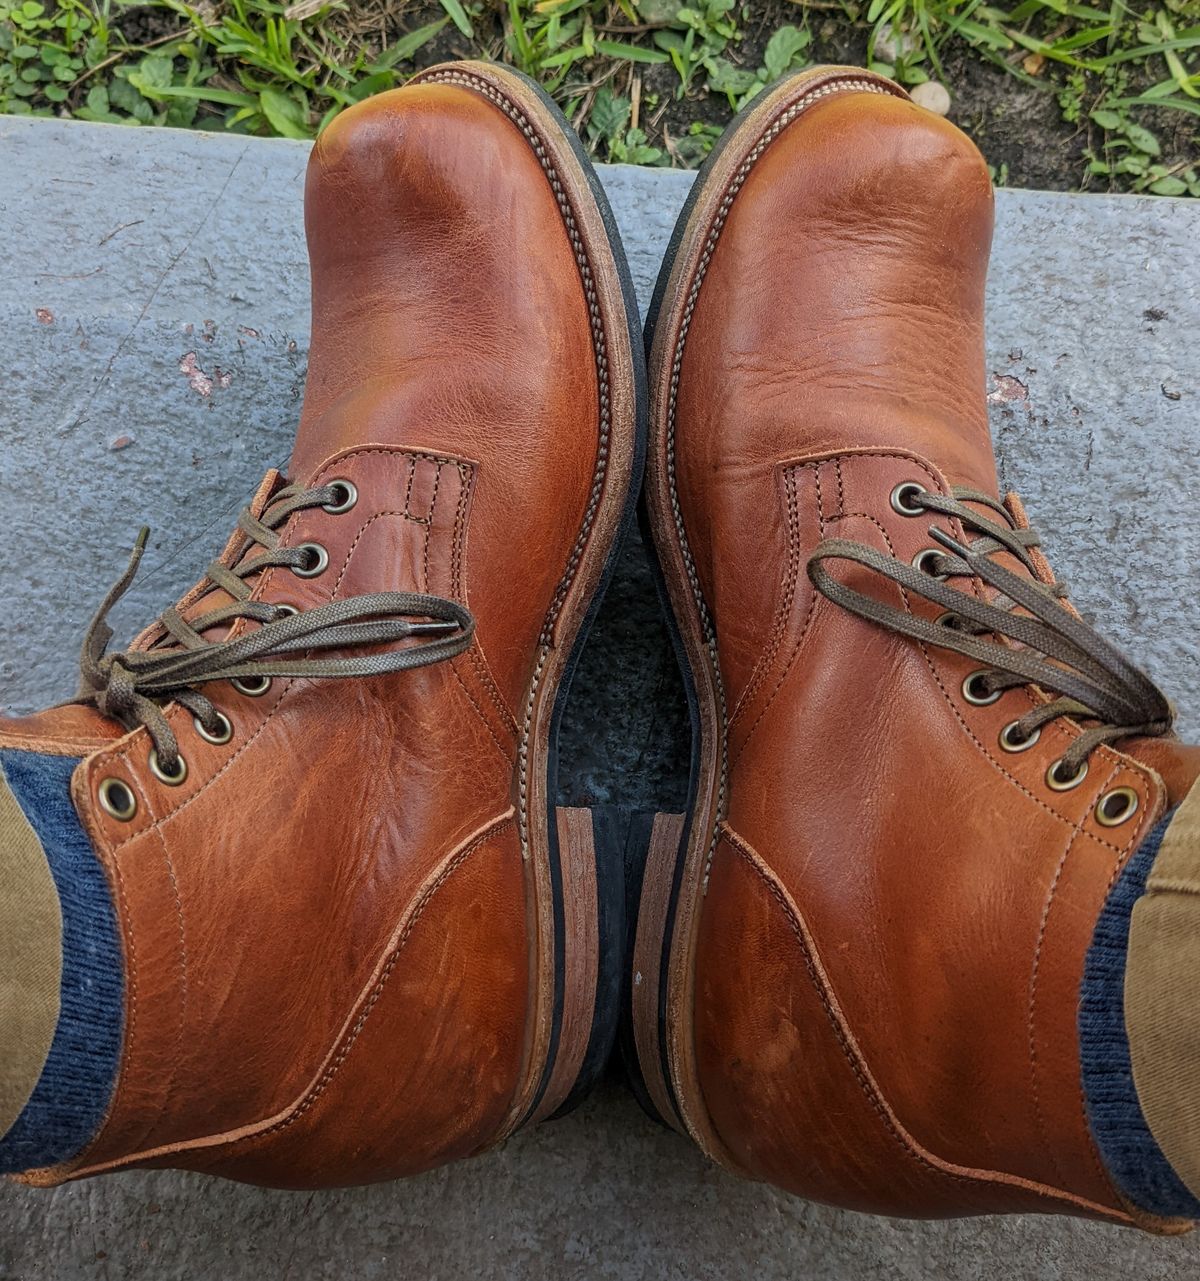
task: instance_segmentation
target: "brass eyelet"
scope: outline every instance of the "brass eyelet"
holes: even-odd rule
[[[1104,827],[1116,827],[1128,821],[1139,809],[1140,801],[1138,793],[1131,787],[1123,786],[1109,790],[1101,796],[1096,805],[1094,813],[1097,822]]]
[[[219,726],[218,731],[210,732],[198,716],[194,717],[194,727],[197,734],[203,741],[216,746],[222,746],[228,744],[232,739],[234,731],[232,721],[225,715],[217,710],[215,718]]]
[[[98,800],[101,807],[109,816],[121,822],[129,822],[135,817],[138,807],[136,796],[128,784],[118,778],[106,778],[100,783],[98,791]]]
[[[296,606],[286,603],[280,603],[273,605],[277,612],[277,617],[275,621],[280,621],[284,618],[298,615],[300,611]]]
[[[980,669],[972,672],[965,678],[962,684],[962,694],[965,700],[973,706],[982,707],[994,705],[1003,695],[1004,691],[999,689],[993,690],[989,692],[982,688],[983,679],[989,674],[984,670]]]
[[[270,677],[266,676],[255,678],[231,678],[230,683],[236,691],[248,697],[258,698],[266,694],[271,687],[272,682]]]
[[[913,567],[939,581],[945,580],[946,575],[934,572],[929,566],[934,558],[943,558],[946,553],[936,548],[924,548],[913,557],[912,562]]]
[[[1045,780],[1048,787],[1052,790],[1058,792],[1064,792],[1072,790],[1081,784],[1088,774],[1088,763],[1086,759],[1074,775],[1066,778],[1061,776],[1061,768],[1064,762],[1060,759],[1050,765],[1046,773]]]
[[[327,549],[321,544],[311,542],[298,545],[296,550],[308,553],[313,561],[308,567],[300,566],[291,567],[294,575],[300,578],[307,579],[315,578],[322,574],[329,565],[329,555]]]
[[[925,514],[925,508],[911,503],[912,495],[928,492],[924,486],[914,481],[907,481],[899,484],[891,491],[890,503],[894,511],[901,515],[911,517]]]
[[[948,628],[954,630],[961,630],[959,626],[960,621],[960,616],[952,611],[943,611],[934,621],[935,626]]]
[[[168,786],[174,787],[182,784],[188,776],[188,767],[186,761],[181,754],[177,759],[177,767],[174,773],[169,772],[163,767],[156,749],[152,749],[149,756],[149,764],[152,774],[161,782]]]
[[[333,515],[339,515],[350,511],[357,503],[359,495],[357,488],[352,482],[344,479],[337,479],[328,483],[328,487],[340,490],[342,494],[341,500],[333,503],[323,505],[323,511]]]
[[[1011,753],[1019,753],[1030,749],[1039,741],[1041,733],[1040,727],[1024,738],[1017,736],[1019,722],[1014,721],[1005,726],[1001,731],[999,737],[1000,746],[1005,751]]]

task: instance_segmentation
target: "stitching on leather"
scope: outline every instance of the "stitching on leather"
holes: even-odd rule
[[[408,459],[408,478],[405,492],[404,507],[404,515],[410,515],[411,511],[411,500],[412,492],[415,480],[416,462],[413,458]]]
[[[1044,941],[1053,905],[1056,900],[1068,859],[1079,838],[1101,843],[1084,828],[1091,809],[1087,809],[1074,826],[1068,845],[1057,867],[1041,919],[1032,972],[1028,1018],[1029,1047],[1035,1116],[1039,1133],[1050,1156],[1056,1174],[1062,1183],[1067,1183],[1055,1146],[1049,1142],[1039,1091],[1035,1025],[1035,1011],[1040,964]],[[1102,1185],[1119,1201],[1121,1196],[1098,1154],[1087,1113],[1086,1091],[1081,1074],[1079,1095],[1085,1148]],[[1122,771],[1121,763],[1117,761],[1100,789],[1100,794],[1107,790]],[[1110,876],[1105,901],[1115,884],[1124,860],[1118,853],[1114,871]]]
[[[917,641],[918,646],[947,704],[963,730],[995,771],[1059,822],[1073,828],[1074,824],[1069,819],[1047,804],[1018,778],[1005,769],[993,756],[962,715],[940,674],[925,642]],[[941,476],[925,461],[911,454],[884,450],[867,450],[844,454],[848,458],[871,457],[901,460],[921,468],[939,490],[945,488]],[[1135,774],[1143,780],[1150,794],[1154,795],[1154,784],[1149,775],[1131,759],[1127,761],[1108,747],[1101,745],[1095,751],[1103,759]],[[1132,847],[1132,836],[1125,846],[1116,846],[1098,835],[1088,831],[1089,839],[1120,855]],[[869,517],[882,531],[890,553],[895,554],[894,546],[886,530],[875,517]],[[950,522],[960,540],[964,536],[960,523],[955,519]],[[906,609],[911,613],[908,594],[900,588]],[[1023,692],[1031,707],[1039,705],[1030,693]],[[977,595],[981,590],[980,584],[975,580]]]
[[[461,488],[455,523],[454,543],[452,553],[452,591],[456,598],[467,604],[463,577],[463,548],[465,544],[466,513],[471,490],[472,476],[460,465]],[[467,656],[483,686],[500,715],[504,726],[515,739],[519,731],[516,720],[492,674],[477,636],[467,652]]]
[[[552,149],[538,128],[509,96],[484,77],[459,70],[448,70],[427,75],[421,83],[447,83],[472,90],[496,106],[523,134],[542,168],[555,199],[576,260],[588,310],[596,369],[600,408],[597,459],[584,520],[545,619],[540,638],[541,647],[526,700],[518,744],[519,827],[523,856],[527,856],[529,845],[529,745],[538,691],[555,640],[554,629],[589,541],[607,477],[611,428],[611,414],[607,336],[590,261],[571,200],[550,155]]]
[[[155,827],[154,834],[161,848],[166,867],[173,898],[177,921],[180,954],[178,968],[180,983],[180,1004],[179,1023],[176,1038],[176,1048],[181,1044],[186,1024],[188,1001],[188,953],[184,915],[175,865],[169,851],[161,829]]]
[[[480,704],[464,680],[454,660],[449,665],[459,685],[474,709],[479,719],[487,731],[492,741],[510,768],[512,767],[513,759],[508,748],[502,742]]]
[[[447,83],[470,89],[491,102],[517,127],[531,147],[548,181],[574,254],[584,291],[589,317],[598,384],[600,415],[597,461],[583,523],[569,557],[567,567],[553,598],[543,630],[544,643],[551,644],[551,633],[571,586],[589,539],[601,498],[608,468],[611,416],[607,337],[591,264],[573,204],[551,156],[551,148],[540,130],[511,98],[484,77],[459,70],[450,70],[426,76],[422,83]]]
[[[433,493],[431,497],[428,520],[425,530],[422,573],[425,591],[429,593],[429,557],[434,521],[441,482],[442,467],[440,464],[435,472]]]
[[[677,485],[675,442],[679,384],[685,349],[693,316],[710,263],[736,197],[753,168],[775,139],[815,102],[843,90],[906,97],[902,91],[879,79],[833,75],[821,84],[805,92],[787,106],[764,129],[727,184],[703,242],[703,249],[693,272],[674,345],[668,396],[666,443],[667,487],[679,549],[699,618],[701,637],[707,650],[718,707],[717,725],[720,742],[720,762],[717,794],[705,865],[702,889],[706,886],[727,801],[730,763],[728,743],[729,721],[715,628],[702,591],[683,520]]]
[[[839,456],[834,458],[838,498],[838,513],[836,519],[841,519],[845,514],[845,495],[842,465],[842,458]]]
[[[331,590],[331,599],[336,595],[348,571],[353,555],[366,532],[373,524],[384,518],[397,518],[414,523],[423,524],[404,510],[396,509],[377,511],[365,520],[349,546],[345,559]],[[428,529],[425,536],[428,541]]]
[[[980,1181],[951,1171],[944,1171],[922,1153],[914,1149],[910,1141],[898,1128],[884,1106],[878,1090],[867,1076],[861,1061],[861,1056],[852,1045],[832,1003],[826,985],[817,971],[813,957],[803,931],[787,899],[730,827],[724,821],[719,832],[764,886],[783,912],[802,953],[806,972],[840,1048],[860,1088],[890,1136],[913,1161],[942,1177],[973,1185]]]
[[[418,459],[441,465],[452,465],[474,467],[474,463],[460,458],[436,454],[428,451],[400,446],[392,447],[367,444],[344,452],[324,464],[314,476],[314,483],[319,481],[346,461],[351,458],[379,455],[390,457],[404,456],[410,459]],[[289,523],[301,514],[294,513],[289,519]]]
[[[481,847],[512,826],[512,819],[508,818],[483,832],[451,860],[425,892],[406,924],[345,1042],[317,1082],[288,1116],[263,1131],[223,1145],[220,1151],[231,1153],[243,1145],[262,1140],[289,1127],[306,1115],[322,1096],[347,1059],[382,996],[416,926],[438,893],[454,873]]]
[[[1070,1204],[1099,1211],[1109,1218],[1128,1219],[1123,1213],[1090,1201],[1071,1192],[999,1171],[982,1171],[972,1174],[943,1168],[939,1161],[918,1148],[914,1140],[900,1128],[885,1105],[879,1089],[868,1075],[861,1053],[851,1041],[833,1005],[827,986],[818,972],[803,929],[787,898],[751,851],[727,823],[722,822],[720,832],[734,852],[747,864],[782,910],[802,953],[807,974],[841,1050],[860,1088],[892,1139],[911,1160],[937,1176],[976,1188],[997,1184],[1016,1188]]]
[[[33,751],[48,755],[76,757],[102,751],[116,740],[108,739],[82,738],[72,741],[35,735],[23,735],[5,730],[0,732],[0,746],[8,746],[16,750]]]
[[[732,768],[741,757],[794,667],[807,636],[817,608],[819,594],[814,591],[811,595],[807,613],[786,666],[778,679],[770,697],[729,762]],[[787,469],[792,473],[802,468],[813,468],[816,484],[816,497],[819,533],[823,538],[829,525],[852,516],[859,516],[873,523],[879,529],[889,548],[894,552],[894,548],[886,529],[876,517],[867,513],[844,513],[840,461],[836,471],[839,489],[839,515],[826,521],[823,512],[823,503],[820,479],[821,468],[827,460],[817,460],[810,463],[794,464]],[[907,605],[907,595],[902,590]]]
[[[1077,823],[1071,832],[1063,853],[1058,862],[1042,911],[1032,964],[1027,1011],[1027,1031],[1032,1100],[1035,1124],[1058,1181],[1066,1186],[1068,1182],[1055,1146],[1051,1141],[1047,1131],[1040,1093],[1037,1045],[1036,1011],[1042,952],[1050,916],[1066,865],[1081,830],[1081,825]]]
[[[750,679],[731,716],[730,729],[734,727],[765,679],[770,666],[774,662],[783,639],[794,599],[798,576],[799,549],[797,507],[794,469],[784,469],[783,475],[788,532],[788,558],[783,589],[781,593],[769,643],[756,664]]]
[[[808,608],[785,667],[778,677],[769,697],[745,735],[737,750],[730,758],[730,769],[737,764],[778,695],[793,668],[807,635],[816,611],[818,595],[815,591],[810,594]],[[806,468],[811,467],[816,481],[818,521],[823,535],[824,521],[821,510],[820,464],[803,464]],[[791,494],[793,502],[798,507],[798,497],[795,484],[795,474],[799,467],[788,467],[785,473],[791,477]],[[799,574],[799,549],[797,545],[797,561],[796,578],[792,586],[793,597]],[[797,516],[797,540],[798,536],[798,520]]]
[[[467,699],[484,726],[507,766],[512,768],[512,759],[481,707],[460,673],[457,662],[452,660],[450,668]],[[429,544],[433,537],[433,516],[442,482],[442,469],[439,465],[433,484],[433,497],[429,504],[429,524],[425,526],[425,550],[421,569],[425,591],[429,592]],[[457,544],[458,523],[462,510],[462,494],[465,490],[460,492],[455,519],[455,538]],[[473,654],[478,644],[478,638],[472,638],[469,650]],[[455,574],[453,562],[458,557],[452,552],[451,580]]]
[[[285,678],[271,708],[257,727],[245,740],[200,787],[168,812],[111,847],[113,855],[150,831],[156,830],[189,807],[224,775],[254,743],[277,713],[297,678]],[[397,450],[368,446],[345,454],[325,465],[313,479],[318,480],[351,457],[379,454],[394,458],[397,454],[409,454],[432,462],[462,465],[460,460],[415,451]],[[93,771],[105,760],[127,761],[133,746],[128,740],[122,748],[106,755],[99,754],[94,758]],[[265,571],[255,592],[256,600],[266,595],[278,571],[273,567]],[[350,556],[357,541],[350,547],[331,594],[332,600],[345,574]],[[297,516],[293,515],[284,528],[288,530]],[[129,773],[136,778],[138,772],[130,768]],[[476,703],[476,710],[487,725]],[[506,760],[510,759],[501,747]],[[398,512],[390,514],[405,515]]]

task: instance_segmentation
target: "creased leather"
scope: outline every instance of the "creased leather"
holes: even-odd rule
[[[930,517],[902,517],[889,504],[892,487],[909,480],[946,493],[953,484],[998,493],[984,391],[983,306],[993,202],[985,162],[956,128],[897,97],[843,91],[812,106],[765,150],[735,197],[699,294],[682,355],[676,422],[677,489],[688,542],[715,625],[729,717],[726,821],[702,902],[695,957],[695,1055],[704,1104],[728,1156],[743,1171],[809,1197],[876,1212],[926,1216],[1020,1210],[1066,1211],[1127,1220],[1127,1209],[1098,1160],[1084,1112],[1075,1017],[1084,957],[1106,894],[1144,833],[1200,769],[1195,751],[1172,742],[1096,750],[1084,786],[1051,792],[1044,774],[1079,730],[1060,720],[1026,753],[1002,752],[997,736],[1037,695],[1012,690],[991,707],[969,706],[961,691],[970,660],[925,647],[852,616],[814,593],[803,567],[822,537],[854,538],[907,561],[929,543]],[[1093,810],[1104,790],[1128,784],[1141,798],[1136,818],[1115,830],[1098,825]],[[838,570],[850,586],[934,617],[933,607],[854,567]]]
[[[280,531],[286,545],[317,541],[329,550],[330,567],[316,579],[270,569],[254,583],[254,597],[305,608],[359,593],[406,590],[439,594],[467,604],[477,620],[476,642],[459,659],[392,675],[342,681],[276,680],[261,698],[218,684],[204,690],[235,728],[228,746],[204,743],[181,707],[167,712],[190,768],[184,784],[171,789],[150,775],[146,731],[127,733],[90,709],[68,707],[0,725],[0,743],[83,755],[72,795],[108,874],[118,912],[127,973],[126,1040],[113,1103],[101,1133],[74,1164],[30,1176],[43,1184],[133,1164],[171,1165],[292,1188],[396,1178],[487,1147],[501,1138],[528,1075],[534,990],[545,983],[531,938],[531,881],[516,822],[518,722],[538,658],[538,642],[581,531],[597,466],[599,398],[591,322],[574,250],[549,181],[523,133],[483,95],[455,85],[420,84],[361,103],[325,130],[309,162],[306,217],[313,276],[313,333],[305,403],[289,478],[304,485],[351,480],[359,495],[351,512],[297,511]],[[125,780],[140,804],[132,823],[108,818],[96,801],[101,780]],[[213,606],[216,594],[202,587],[184,598],[188,613]],[[280,479],[269,475],[255,502],[260,508]]]

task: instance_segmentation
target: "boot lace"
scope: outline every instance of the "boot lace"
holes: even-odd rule
[[[225,720],[198,686],[223,679],[262,685],[271,677],[332,678],[366,677],[412,669],[453,658],[468,649],[476,626],[470,611],[456,602],[434,595],[405,592],[367,593],[304,610],[251,598],[250,578],[275,567],[312,574],[314,558],[326,554],[314,543],[284,548],[278,530],[294,512],[315,507],[334,507],[345,498],[339,483],[313,488],[290,485],[280,488],[260,517],[244,509],[237,523],[243,540],[230,565],[215,562],[207,568],[205,581],[233,599],[189,620],[171,606],[158,619],[163,634],[146,648],[107,652],[113,633],[107,621],[108,613],[130,587],[141,563],[150,531],[142,528],[124,573],[106,595],[86,633],[81,658],[81,686],[75,702],[91,705],[131,730],[143,726],[150,735],[160,765],[169,775],[180,767],[179,745],[163,709],[171,701],[186,707],[209,733],[217,733]],[[241,619],[260,626],[235,637],[209,641],[204,634],[217,626],[229,629]],[[355,650],[415,641],[400,648],[331,657],[313,657],[324,650]]]
[[[1059,768],[1063,775],[1078,775],[1095,749],[1129,736],[1161,736],[1170,733],[1174,710],[1156,684],[1064,603],[1068,591],[1062,583],[1045,580],[1031,552],[1041,544],[1035,530],[1018,523],[1009,507],[979,490],[954,486],[948,496],[908,482],[893,493],[893,505],[907,514],[934,513],[953,518],[978,535],[968,546],[934,525],[928,531],[943,550],[926,549],[909,564],[864,543],[837,538],[823,540],[809,556],[807,571],[816,590],[854,615],[924,643],[967,656],[982,664],[970,679],[979,701],[990,701],[1006,690],[1030,684],[1058,696],[1036,706],[1006,730],[1009,743],[1027,745],[1050,722],[1067,717],[1087,724],[1062,757]],[[934,622],[853,589],[833,576],[826,562],[850,561],[886,578],[946,611]],[[980,580],[996,593],[989,601],[950,585],[948,580],[965,577]],[[998,553],[1009,553],[1024,565],[1033,579],[1014,573],[992,558]]]

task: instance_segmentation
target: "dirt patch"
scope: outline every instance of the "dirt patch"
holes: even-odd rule
[[[1058,64],[1047,62],[1037,85],[1028,84],[961,43],[948,42],[942,49],[944,82],[952,97],[949,117],[976,141],[1001,184],[1055,190],[1104,190],[1122,185],[1121,181],[1089,174],[1087,151],[1100,151],[1104,132],[1088,123],[1087,112],[1095,103],[1084,98],[1080,122],[1066,120],[1057,98],[1066,74]],[[677,97],[679,82],[672,67],[600,60],[575,65],[570,82],[583,84],[584,117],[595,88],[602,83],[640,103],[636,123],[647,133],[647,142],[678,164],[696,164],[703,156],[704,143],[690,138],[698,125],[707,143],[735,113],[726,96],[706,89],[701,75],[685,95]],[[731,42],[723,55],[740,67],[756,69],[771,35],[782,26],[808,20],[814,40],[810,50],[813,61],[861,66],[866,60],[867,30],[838,12],[812,9],[784,0],[743,7],[739,21],[741,39]],[[322,26],[372,61],[404,35],[447,16],[440,3],[366,0],[332,12]],[[411,64],[417,70],[451,59],[485,56],[506,58],[504,6],[497,0],[473,20],[475,39],[466,38],[450,23],[417,51]],[[1200,161],[1200,120],[1179,110],[1140,111],[1136,119],[1160,139],[1163,164],[1182,167]],[[135,7],[122,11],[115,23],[132,44],[150,43],[179,28],[179,17],[161,9]],[[1128,97],[1148,87],[1155,77],[1145,64],[1129,62]],[[629,38],[618,29],[609,38]]]

